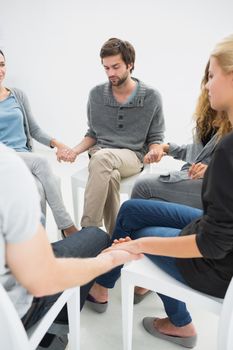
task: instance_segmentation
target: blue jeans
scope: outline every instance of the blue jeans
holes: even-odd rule
[[[128,236],[132,239],[137,239],[143,237],[171,237],[178,236],[183,228],[193,220],[202,215],[202,210],[193,208],[183,205],[167,202],[138,199],[133,199],[123,203],[118,215],[115,228],[113,234],[112,240]],[[191,317],[186,308],[185,303],[169,297],[159,294],[163,302],[167,314],[172,323],[176,326],[183,326],[191,322]],[[177,267],[175,258],[152,255],[147,256],[158,266],[176,279],[183,283],[186,283]],[[122,265],[107,273],[97,278],[97,283],[107,288],[113,288],[117,279],[119,278]]]
[[[62,257],[85,258],[94,257],[100,253],[101,251],[109,246],[109,235],[108,235],[100,229],[95,227],[89,227],[83,229],[77,233],[73,234],[65,239],[51,244],[56,257]],[[31,307],[26,314],[22,319],[25,328],[27,329],[34,325],[40,318],[42,318],[51,307],[60,295],[61,293],[56,294],[39,298],[34,298]],[[89,291],[94,282],[94,280],[80,288],[80,310],[83,306]],[[57,317],[55,321],[62,324],[67,324],[68,321],[67,309],[65,305]]]

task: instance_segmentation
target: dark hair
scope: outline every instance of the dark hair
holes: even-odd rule
[[[0,53],[4,58],[5,60],[5,57],[1,49],[0,48]]]
[[[134,68],[135,56],[135,52],[134,48],[128,41],[124,41],[120,39],[116,38],[109,38],[103,45],[100,51],[100,56],[102,61],[104,57],[113,56],[120,54],[121,54],[122,58],[125,63],[127,67],[131,64],[132,64],[132,69],[131,67],[130,72],[132,72]]]

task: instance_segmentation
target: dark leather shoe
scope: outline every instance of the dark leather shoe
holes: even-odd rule
[[[46,334],[44,338],[43,338],[41,342],[37,348],[37,350],[65,350],[67,346],[68,342],[68,338],[67,335],[54,335],[47,333]],[[47,335],[47,340],[46,338]]]

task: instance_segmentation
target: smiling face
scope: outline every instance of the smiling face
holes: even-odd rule
[[[104,68],[109,80],[113,86],[120,86],[126,82],[131,76],[130,74],[130,70],[132,67],[132,65],[128,65],[128,68],[125,63],[122,59],[121,54],[120,54],[112,56],[108,56],[102,59],[102,61]]]
[[[208,91],[208,94],[211,107],[215,110],[220,112],[223,111],[227,112],[233,110],[233,72],[227,73],[223,71],[215,57],[211,57],[210,62],[208,78],[208,82],[205,86]]]
[[[5,60],[4,56],[0,53],[0,86],[1,86],[3,81],[5,77],[6,71]]]

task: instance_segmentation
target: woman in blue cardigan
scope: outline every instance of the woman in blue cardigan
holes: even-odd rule
[[[37,180],[37,184],[41,197],[41,207],[44,218],[46,213],[46,199],[51,209],[58,228],[62,230],[63,235],[68,235],[77,231],[75,226],[63,203],[59,182],[53,173],[46,159],[32,152],[32,139],[52,148],[56,147],[58,154],[68,147],[45,133],[39,126],[33,117],[27,97],[21,90],[14,88],[8,88],[3,86],[3,82],[6,72],[6,65],[5,56],[0,49],[0,142],[15,150],[25,162]]]

